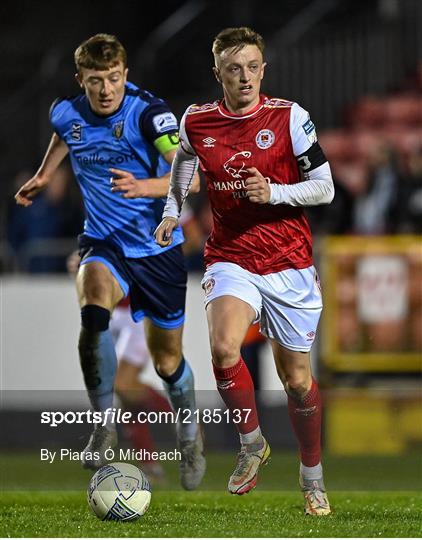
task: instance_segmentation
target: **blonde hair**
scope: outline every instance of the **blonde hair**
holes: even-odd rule
[[[236,52],[240,50],[247,45],[256,45],[263,55],[265,44],[262,36],[250,28],[248,27],[237,27],[233,28],[227,28],[221,31],[214,39],[212,49],[214,56],[219,56],[225,49],[234,48]]]
[[[78,73],[82,68],[100,70],[106,70],[116,65],[121,61],[125,68],[127,63],[127,55],[124,47],[114,35],[101,33],[93,36],[79,45],[74,54],[74,59]]]

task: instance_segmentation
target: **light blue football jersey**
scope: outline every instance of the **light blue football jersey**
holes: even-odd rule
[[[107,240],[120,247],[126,257],[135,258],[156,255],[184,241],[180,226],[174,232],[172,245],[167,248],[162,248],[156,244],[153,233],[160,221],[165,202],[164,198],[154,199],[149,198],[125,199],[120,194],[111,192],[110,168],[116,168],[131,172],[138,180],[162,176],[171,169],[154,145],[154,140],[167,133],[172,134],[178,131],[177,121],[164,101],[127,82],[124,99],[118,110],[107,116],[99,116],[92,111],[85,95],[56,100],[51,107],[50,119],[56,133],[67,144],[74,173],[81,189],[86,215],[83,233],[96,239]]]

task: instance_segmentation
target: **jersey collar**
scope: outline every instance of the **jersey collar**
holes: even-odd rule
[[[252,109],[243,115],[237,114],[232,112],[227,109],[224,98],[219,102],[218,110],[223,116],[235,119],[241,119],[248,118],[255,115],[263,107],[265,100],[268,98],[262,94],[260,94],[260,99],[258,104]]]

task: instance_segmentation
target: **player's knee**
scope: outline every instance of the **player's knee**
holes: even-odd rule
[[[93,304],[89,304],[81,307],[81,321],[82,327],[86,330],[90,332],[102,332],[107,330],[109,326],[110,316],[110,312],[109,310],[98,305]]]
[[[85,304],[111,304],[110,296],[110,292],[108,288],[102,284],[97,284],[85,288],[82,292],[81,296],[83,299]]]
[[[213,340],[211,345],[212,359],[214,364],[218,367],[225,368],[230,367],[236,363],[239,359],[240,355],[240,345],[233,340],[229,338],[225,339]]]
[[[155,364],[155,368],[159,375],[164,377],[168,377],[172,375],[176,371],[178,366],[180,362],[181,356],[177,359],[174,357],[168,357],[162,356]]]
[[[285,376],[283,383],[287,393],[293,397],[299,398],[306,394],[309,390],[312,384],[312,379],[310,374],[304,370],[296,370],[289,373]]]
[[[159,374],[163,376],[169,376],[175,372],[181,361],[182,355],[181,347],[177,346],[172,347],[160,348],[151,349],[151,355],[153,359],[155,367]]]

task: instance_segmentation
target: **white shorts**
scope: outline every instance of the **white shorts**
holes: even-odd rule
[[[205,292],[205,306],[217,297],[228,295],[241,299],[250,305],[256,312],[256,321],[260,320],[260,329],[263,334],[276,341],[289,350],[298,351],[309,351],[314,341],[319,320],[322,309],[322,299],[318,276],[314,266],[299,270],[290,269],[276,273],[262,275],[254,274],[233,263],[220,262],[210,265],[207,269],[201,284]]]
[[[118,360],[123,358],[129,363],[135,366],[140,367],[145,366],[150,359],[150,355],[147,347],[143,321],[136,323],[133,321],[129,307],[116,307],[112,315],[110,322],[110,328],[115,344],[116,353]]]

